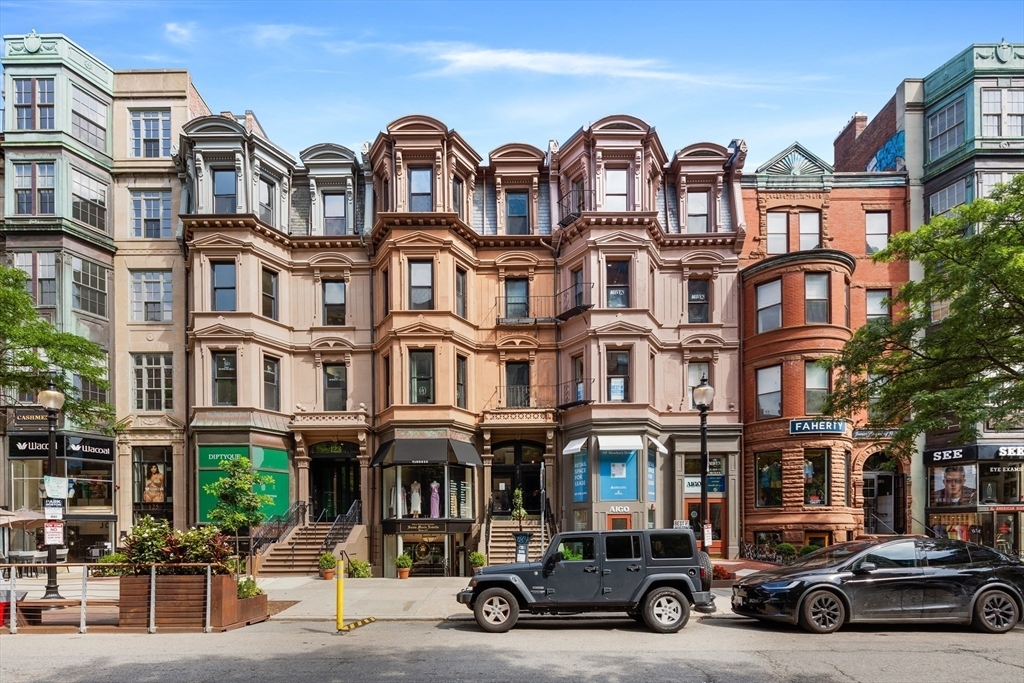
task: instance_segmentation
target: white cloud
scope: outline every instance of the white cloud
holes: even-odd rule
[[[178,44],[185,44],[193,42],[195,39],[194,33],[195,27],[195,23],[181,24],[172,22],[165,24],[165,36],[168,41]]]
[[[258,45],[265,45],[269,43],[283,43],[297,36],[321,36],[327,33],[326,29],[292,24],[263,24],[250,26],[246,30],[249,39]]]

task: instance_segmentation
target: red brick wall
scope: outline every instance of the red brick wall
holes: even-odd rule
[[[834,168],[836,172],[863,172],[876,153],[896,132],[896,103],[894,95],[865,127],[864,122],[866,118],[862,115],[855,116],[834,141]]]

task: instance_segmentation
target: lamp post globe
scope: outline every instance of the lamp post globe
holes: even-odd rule
[[[47,389],[39,392],[38,401],[44,408],[47,414],[49,438],[48,463],[48,470],[49,476],[56,476],[57,469],[56,456],[56,435],[57,415],[65,403],[65,395],[59,391],[51,380]],[[43,599],[63,599],[58,590],[56,572],[56,546],[47,544],[47,581]]]
[[[700,509],[701,526],[700,530],[701,546],[702,551],[707,552],[708,546],[704,530],[708,520],[708,497],[707,484],[709,464],[707,441],[707,412],[711,408],[714,397],[714,389],[708,382],[706,376],[702,376],[700,384],[693,389],[693,400],[700,413],[700,436],[701,470]]]

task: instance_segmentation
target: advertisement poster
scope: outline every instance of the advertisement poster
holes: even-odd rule
[[[146,472],[142,497],[142,502],[147,503],[164,503],[166,498],[165,489],[165,464],[153,463],[146,464]]]
[[[586,502],[588,499],[588,454],[586,449],[580,450],[580,452],[573,454],[573,502]]]
[[[625,378],[621,377],[613,377],[609,379],[609,400],[621,402],[625,400]]]
[[[600,468],[600,491],[602,500],[638,500],[637,450],[627,451],[601,451]]]
[[[648,452],[647,473],[647,494],[649,502],[656,502],[656,453],[652,450]]]
[[[974,506],[977,501],[977,465],[951,465],[944,467],[931,467],[931,504],[936,507],[947,506]]]

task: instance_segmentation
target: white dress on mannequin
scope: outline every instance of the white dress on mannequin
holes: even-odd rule
[[[410,513],[414,516],[419,516],[421,512],[421,486],[418,481],[414,481],[410,487]]]

